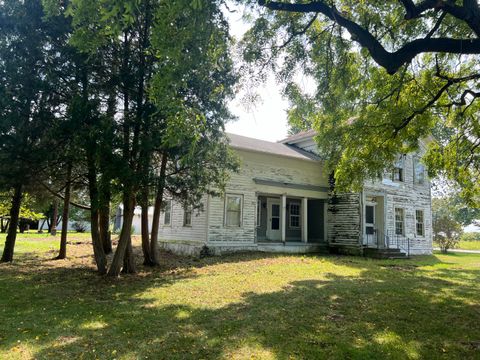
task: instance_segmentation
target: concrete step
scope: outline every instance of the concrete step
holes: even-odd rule
[[[399,249],[397,248],[380,249],[374,248],[364,248],[364,256],[369,257],[383,259],[403,259],[407,258],[406,254]]]

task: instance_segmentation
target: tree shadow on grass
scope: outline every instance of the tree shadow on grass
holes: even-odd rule
[[[223,305],[209,303],[210,297],[222,295],[210,291],[202,279],[215,274],[198,274],[194,270],[222,263],[229,264],[237,271],[243,270],[250,261],[282,260],[282,256],[269,256],[255,254],[197,260],[197,266],[188,259],[183,259],[188,266],[171,264],[159,269],[146,269],[137,276],[130,276],[118,281],[94,276],[92,270],[59,268],[38,270],[16,276],[15,267],[5,267],[0,278],[2,293],[0,300],[0,349],[16,352],[28,351],[28,344],[36,345],[31,356],[40,359],[65,358],[97,358],[210,359],[239,357],[306,358],[368,359],[387,358],[479,358],[480,354],[476,346],[480,338],[480,312],[478,297],[480,270],[461,270],[437,269],[434,276],[417,265],[435,265],[440,261],[434,257],[403,262],[377,261],[346,257],[308,257],[311,261],[324,260],[338,266],[345,266],[359,270],[357,276],[339,276],[333,272],[325,273],[323,279],[308,279],[287,282],[279,291],[258,291],[243,292],[239,301],[230,301]],[[181,296],[204,297],[195,306]],[[145,297],[160,288],[167,291]],[[175,301],[161,299],[171,293]],[[195,284],[185,291],[186,282]],[[284,256],[285,265],[292,257]],[[197,295],[189,291],[204,290]]]

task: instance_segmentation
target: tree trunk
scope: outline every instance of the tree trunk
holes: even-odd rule
[[[10,210],[10,224],[7,235],[4,249],[2,257],[0,262],[11,262],[13,259],[14,250],[19,219],[21,203],[22,195],[22,184],[17,184],[14,189],[14,194],[12,200],[12,206]]]
[[[92,151],[88,151],[87,155],[88,169],[88,174],[89,190],[91,206],[91,234],[94,256],[98,271],[102,275],[107,272],[107,262],[100,236],[99,227],[99,197],[97,183],[97,179],[94,158]]]
[[[125,272],[131,273],[134,272],[135,268],[133,260],[133,254],[131,244],[131,233],[135,204],[135,197],[132,190],[130,188],[129,190],[125,190],[123,198],[123,222],[121,232],[119,238],[118,245],[113,258],[112,263],[108,272],[109,276],[117,277],[120,273],[122,269],[122,265],[126,267]]]
[[[110,204],[111,196],[110,185],[108,177],[106,174],[102,174],[100,190],[100,197],[99,220],[99,228],[102,245],[104,249],[105,254],[109,254],[112,252],[112,248],[110,226]]]
[[[58,213],[58,200],[55,198],[54,197],[53,204],[53,212],[52,217],[50,234],[53,236],[56,236],[57,229]]]
[[[132,274],[136,273],[136,268],[134,260],[133,247],[132,248],[131,235],[128,241],[127,246],[124,257],[123,266],[122,272],[128,274]]]
[[[62,225],[59,254],[56,259],[65,259],[67,250],[67,239],[69,216],[69,210],[71,194],[71,185],[72,165],[70,162],[67,166],[67,180],[65,189],[63,209],[62,220]]]
[[[148,226],[148,207],[149,209],[148,202],[148,189],[143,189],[141,197],[142,197],[141,202],[141,235],[142,249],[144,257],[144,265],[150,266],[153,265],[150,252],[150,244]]]
[[[152,223],[151,237],[150,244],[150,256],[152,265],[159,265],[158,252],[158,240],[159,224],[162,202],[163,204],[163,195],[165,184],[165,178],[167,162],[167,155],[163,154],[162,160],[156,193]]]
[[[105,205],[107,206],[102,206],[99,212],[99,226],[101,241],[105,254],[109,254],[112,253],[111,231],[110,230],[110,210],[109,205]]]
[[[46,222],[47,222],[47,227],[48,229],[48,224],[47,219],[43,219],[43,223],[42,221],[41,225],[39,225],[39,229],[38,231],[39,233],[43,232],[43,228]]]

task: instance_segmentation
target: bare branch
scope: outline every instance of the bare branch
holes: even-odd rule
[[[64,196],[58,192],[49,187],[48,185],[42,182],[41,185],[49,192],[53,195],[63,200],[64,200]],[[84,210],[91,210],[91,207],[86,205],[76,203],[72,201],[70,201],[70,203],[71,205]]]

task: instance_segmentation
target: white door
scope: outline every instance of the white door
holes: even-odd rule
[[[377,246],[377,236],[375,216],[376,209],[376,205],[372,204],[365,204],[365,224],[364,245],[373,246]]]
[[[267,230],[266,234],[268,240],[281,240],[281,210],[280,199],[268,198],[267,201]]]

